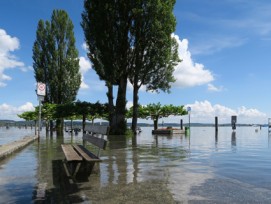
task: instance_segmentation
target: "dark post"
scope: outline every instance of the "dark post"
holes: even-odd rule
[[[217,133],[218,129],[218,117],[216,115],[215,120],[215,130]]]
[[[237,117],[238,116],[232,116],[231,118],[232,130],[235,130],[236,129]]]
[[[180,127],[182,131],[183,129],[183,120],[181,118],[180,123]]]

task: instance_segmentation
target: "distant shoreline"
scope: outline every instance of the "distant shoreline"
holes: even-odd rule
[[[6,125],[13,126],[32,126],[36,124],[32,121],[24,121],[6,120],[0,120],[0,126],[8,126]],[[190,123],[190,127],[215,127],[215,124],[209,123]],[[242,127],[259,126],[264,127],[268,127],[268,124],[238,124],[237,122],[236,126]],[[161,123],[157,125],[160,127],[180,127],[180,124],[176,123],[165,123],[161,124]],[[138,126],[141,127],[152,127],[153,125],[153,123],[138,123]],[[218,124],[218,127],[231,127],[231,125],[230,123],[227,123],[223,124]],[[82,122],[80,121],[73,121],[73,126],[81,126]],[[98,125],[108,125],[108,122],[96,122],[93,124]],[[65,125],[68,126],[70,126],[70,121],[65,121]],[[183,126],[189,126],[189,123],[183,123]],[[127,123],[127,126],[130,127],[131,125],[131,123]],[[88,122],[86,123],[90,124],[92,123]]]

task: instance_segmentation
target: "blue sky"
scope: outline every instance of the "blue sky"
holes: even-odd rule
[[[179,54],[183,62],[176,66],[174,74],[177,80],[172,86],[170,94],[162,93],[158,94],[145,92],[143,87],[139,94],[139,102],[144,105],[159,102],[163,104],[183,105],[192,107],[191,122],[214,122],[214,117],[218,116],[220,123],[230,122],[230,115],[238,115],[238,122],[253,123],[266,123],[271,114],[271,98],[269,94],[271,83],[271,71],[269,67],[271,63],[271,0],[225,0],[221,1],[205,0],[177,0],[174,11],[177,21],[177,26],[173,36],[179,41]],[[80,64],[83,80],[77,98],[82,101],[97,102],[95,101],[106,102],[106,89],[103,82],[99,80],[86,56],[83,31],[80,25],[83,6],[83,0],[0,0],[0,119],[13,119],[18,120],[17,114],[29,110],[38,105],[35,89],[35,82],[32,65],[32,48],[35,38],[37,24],[40,19],[50,20],[53,9],[63,9],[67,11],[74,25],[77,49],[79,50]],[[187,116],[165,118],[163,122],[177,122],[182,118],[187,121]],[[129,85],[127,95],[128,106],[132,105],[132,90]]]

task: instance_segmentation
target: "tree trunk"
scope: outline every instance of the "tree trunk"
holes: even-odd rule
[[[135,83],[133,93],[133,107],[132,122],[132,128],[131,128],[134,134],[135,133],[136,133],[137,126],[138,112],[138,102],[139,96],[138,98],[138,93],[139,87],[138,89],[137,83]]]
[[[63,126],[64,120],[62,119],[57,119],[56,122],[56,126],[57,136],[63,136],[64,135],[63,132]]]
[[[154,130],[157,130],[158,128],[158,118],[155,118],[154,121]]]
[[[114,100],[113,95],[113,86],[111,84],[107,83],[108,90],[107,95],[108,99],[108,103],[109,119],[108,117],[109,122],[110,130],[112,126],[113,126],[114,122],[114,105],[113,98]]]
[[[49,121],[50,129],[50,136],[53,136],[54,127],[54,123],[53,120],[51,120]]]
[[[82,122],[82,132],[85,133],[86,117],[85,113],[84,115],[83,113]]]
[[[71,132],[73,129],[73,120],[71,119],[70,124],[71,128],[70,126]]]
[[[121,77],[118,89],[117,99],[116,102],[116,106],[115,115],[112,127],[112,134],[119,135],[124,135],[126,131],[127,127],[126,124],[126,120],[125,116],[126,112],[126,96],[127,80],[127,76],[125,75]]]

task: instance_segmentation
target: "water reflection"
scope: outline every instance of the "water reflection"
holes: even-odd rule
[[[77,177],[71,177],[68,173],[63,162],[64,158],[61,148],[62,143],[82,144],[82,133],[75,134],[65,133],[63,137],[42,135],[40,139],[22,151],[6,160],[0,162],[0,187],[1,199],[6,203],[20,201],[28,203],[34,202],[63,203],[89,202],[96,203],[135,203],[139,201],[143,203],[158,203],[195,202],[208,201],[216,203],[226,198],[228,203],[238,203],[238,193],[242,195],[259,193],[254,198],[265,200],[271,193],[271,167],[270,148],[266,147],[271,135],[263,134],[256,134],[254,129],[238,129],[234,132],[229,128],[220,128],[219,132],[214,132],[214,128],[194,128],[190,136],[180,135],[151,135],[151,129],[145,128],[139,135],[130,137],[122,136],[107,136],[108,143],[107,149],[101,152],[102,163],[96,163],[92,174],[83,171],[79,173]],[[224,189],[230,189],[235,188],[236,197],[228,197]],[[89,144],[89,149],[95,153],[96,149]],[[238,135],[238,152],[237,149],[237,133]],[[264,187],[264,191],[259,190]],[[21,195],[30,195],[24,197]],[[215,193],[212,189],[216,189]]]
[[[236,151],[236,131],[232,131],[231,138],[231,142],[232,150],[235,151]]]

